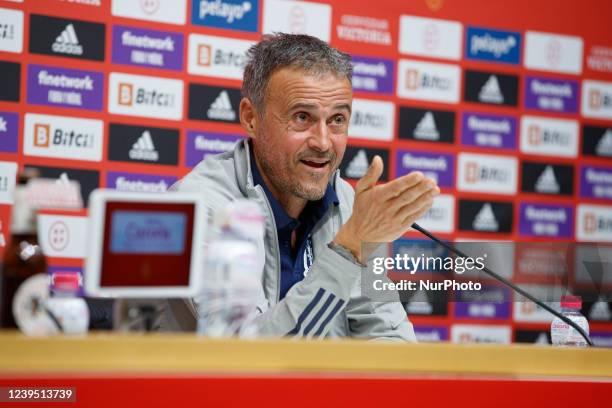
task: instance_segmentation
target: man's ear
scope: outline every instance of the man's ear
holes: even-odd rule
[[[257,121],[258,115],[255,107],[252,103],[248,98],[245,97],[241,99],[239,110],[240,123],[243,128],[249,136],[254,138],[256,133],[257,127],[258,122]]]

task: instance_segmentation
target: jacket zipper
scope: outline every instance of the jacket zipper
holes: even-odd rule
[[[275,304],[279,303],[280,299],[280,288],[281,270],[280,253],[280,249],[278,243],[278,235],[275,221],[271,207],[266,195],[261,186],[255,186],[256,189],[260,197],[262,197],[265,203],[273,225],[272,232],[274,239],[273,241],[276,249],[276,268],[277,272],[276,289],[276,293]],[[264,265],[265,268],[265,262]]]

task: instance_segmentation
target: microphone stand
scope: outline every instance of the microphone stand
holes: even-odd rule
[[[524,297],[535,303],[573,328],[584,338],[589,346],[593,346],[592,341],[588,335],[580,326],[570,319],[552,308],[545,303],[539,300],[513,283],[484,266],[482,270],[490,276],[506,285]],[[468,255],[446,243],[436,237],[428,231],[420,226],[416,223],[413,223],[411,227],[426,236],[433,241],[437,243],[455,254],[468,259]]]

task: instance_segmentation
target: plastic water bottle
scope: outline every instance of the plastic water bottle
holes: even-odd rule
[[[559,318],[555,318],[551,325],[551,334],[552,344],[556,346],[563,346],[586,347],[587,343],[577,330],[570,326]],[[563,296],[561,299],[562,314],[576,323],[584,330],[587,335],[589,334],[589,327],[587,319],[580,313],[582,302],[580,296]]]
[[[260,301],[263,293],[261,283],[264,262],[262,250],[258,248],[257,242],[263,242],[264,218],[257,204],[252,201],[241,199],[233,202],[215,216],[213,223],[216,234],[206,249],[203,273],[203,287],[200,295],[195,299],[198,311],[198,334],[210,337],[233,337],[253,338],[258,334],[253,320],[256,315],[256,308]]]

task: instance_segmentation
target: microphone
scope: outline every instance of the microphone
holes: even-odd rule
[[[580,326],[570,319],[533,296],[508,280],[484,266],[482,270],[490,276],[499,281],[524,297],[535,303],[576,330],[586,341],[589,346],[593,346],[592,340]],[[418,223],[413,223],[411,227],[426,236],[433,241],[459,256],[464,258],[468,258],[468,255],[437,238],[431,233],[417,224]]]

